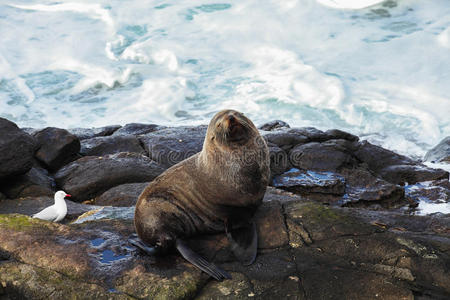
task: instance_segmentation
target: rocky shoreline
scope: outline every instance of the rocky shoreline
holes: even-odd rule
[[[275,121],[262,125],[260,129],[270,148],[272,181],[263,203],[256,216],[260,238],[258,259],[251,267],[243,267],[233,260],[223,235],[200,236],[192,244],[209,259],[231,272],[234,279],[216,283],[186,263],[176,254],[167,257],[153,258],[142,255],[125,241],[134,231],[132,222],[133,206],[143,188],[167,168],[201,150],[206,126],[166,127],[154,124],[131,124],[87,129],[31,128],[19,129],[16,124],[0,117],[0,299],[28,298],[33,299],[99,298],[112,299],[177,299],[181,298],[198,299],[242,298],[269,299],[279,297],[297,299],[359,299],[379,297],[383,299],[446,299],[450,297],[450,215],[438,214],[423,216],[412,215],[420,200],[432,203],[450,202],[449,173],[443,170],[430,168],[417,161],[361,140],[357,136],[338,130],[321,131],[314,128],[292,128],[283,121]],[[74,202],[69,202],[68,215],[63,224],[54,224],[27,217],[53,202],[53,193],[60,189],[72,194]],[[424,158],[438,162],[449,162],[449,142],[444,140]]]

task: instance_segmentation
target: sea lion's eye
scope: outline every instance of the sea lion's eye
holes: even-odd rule
[[[214,135],[211,139],[212,142],[215,138],[215,137]]]

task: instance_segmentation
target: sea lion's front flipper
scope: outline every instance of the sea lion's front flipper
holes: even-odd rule
[[[212,263],[208,262],[188,247],[186,243],[180,239],[176,239],[176,248],[184,258],[194,265],[214,278],[219,281],[226,279],[231,279],[232,277],[225,271],[216,266]]]
[[[158,253],[158,251],[157,247],[150,247],[146,245],[137,237],[132,237],[128,239],[128,241],[129,243],[145,253],[149,255],[154,255]]]
[[[232,251],[238,260],[244,265],[249,265],[253,263],[256,257],[257,253],[257,247],[258,243],[256,226],[254,222],[247,223],[242,227],[237,228],[233,230],[231,222],[227,222],[225,227],[227,237],[230,242]]]

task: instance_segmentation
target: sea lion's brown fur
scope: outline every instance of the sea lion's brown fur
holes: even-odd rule
[[[147,186],[140,196],[136,206],[134,222],[138,236],[148,245],[156,246],[164,250],[172,246],[176,238],[184,238],[200,233],[220,231],[224,231],[224,222],[231,222],[235,225],[242,221],[248,221],[262,200],[269,180],[269,154],[267,145],[252,122],[242,114],[233,110],[225,110],[216,114],[212,119],[208,127],[202,151],[168,169]]]

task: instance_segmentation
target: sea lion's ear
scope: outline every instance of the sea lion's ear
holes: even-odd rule
[[[229,241],[231,245],[231,249],[237,259],[244,265],[249,265],[253,263],[256,257],[257,253],[257,245],[258,243],[256,226],[254,222],[247,223],[242,227],[235,229],[232,228],[232,224],[228,221],[225,226],[226,230],[226,234]]]
[[[212,263],[208,262],[192,250],[187,246],[186,242],[181,239],[176,239],[176,248],[184,258],[201,270],[205,272],[220,282],[224,279],[231,279],[232,277],[225,271],[221,269]]]

